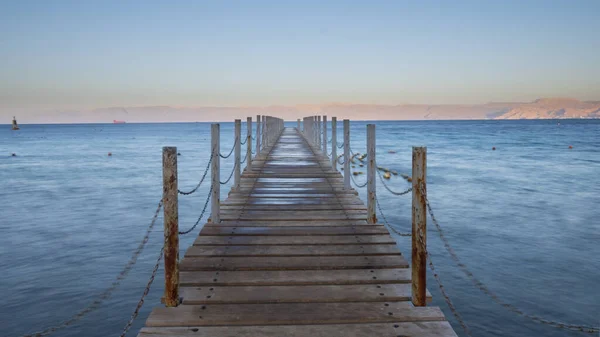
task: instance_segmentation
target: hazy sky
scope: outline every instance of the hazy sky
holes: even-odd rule
[[[490,101],[528,101],[538,97],[565,96],[588,100],[600,100],[600,0],[540,1],[307,1],[116,1],[2,0],[0,4],[0,109],[4,112],[32,110],[81,109],[112,106],[166,105],[185,106],[211,105],[226,106],[340,102],[395,104],[402,103],[480,103]]]

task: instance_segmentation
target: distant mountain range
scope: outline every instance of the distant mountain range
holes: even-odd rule
[[[232,121],[235,117],[244,120],[246,116],[267,115],[279,116],[289,120],[317,114],[357,120],[449,120],[472,119],[555,119],[578,118],[600,118],[600,101],[590,101],[584,102],[568,98],[542,98],[529,103],[509,102],[494,102],[472,105],[448,104],[435,105],[415,104],[389,105],[336,103],[318,104],[308,104],[287,106],[245,107],[183,107],[163,106],[117,107],[95,109],[90,111],[53,112],[43,115],[44,121],[30,121],[23,118],[25,123],[92,123],[105,122],[110,123],[114,120],[122,120],[128,122],[184,122],[207,121]]]

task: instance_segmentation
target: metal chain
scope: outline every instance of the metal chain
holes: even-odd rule
[[[245,137],[245,141],[241,142],[243,141],[240,141],[240,145],[245,145],[247,143],[248,139],[248,137]]]
[[[237,166],[237,163],[236,163],[233,168],[227,180],[223,182],[221,181],[219,181],[221,185],[225,185],[225,184],[229,183],[229,182],[233,176],[235,170]]]
[[[344,143],[342,141],[341,145],[337,145],[338,148],[340,149],[344,147]]]
[[[445,288],[434,266],[430,256],[430,253],[426,251],[426,255],[428,264],[439,287],[441,293],[444,299],[452,313],[463,329],[465,335],[471,337],[471,334],[469,329],[459,312],[457,310],[452,301],[446,292]]]
[[[240,164],[244,164],[246,162],[247,158],[247,154],[242,157],[244,158],[240,163]]]
[[[410,233],[403,233],[396,230],[388,221],[383,212],[380,204],[378,198],[375,198],[376,204],[381,216],[384,221],[384,224],[387,225],[388,228],[395,233],[400,236],[412,236],[412,234]]]
[[[400,192],[393,191],[386,183],[382,176],[380,171],[378,169],[377,171],[378,175],[381,181],[384,188],[394,195],[399,196],[401,196],[409,193],[414,189],[411,187],[404,191]]]
[[[234,143],[231,150],[228,155],[225,155],[227,156],[221,154],[220,152],[219,155],[219,156],[224,159],[226,159],[230,157],[234,150],[238,141],[238,140],[237,136],[234,141]]]
[[[346,161],[342,162],[339,160],[341,159],[343,155],[339,155],[341,156],[338,156],[337,160],[338,164],[343,165],[345,162]]]
[[[422,192],[425,197],[427,210],[444,245],[451,257],[464,274],[468,277],[477,288],[498,304],[515,313],[536,322],[552,326],[554,327],[591,333],[600,332],[600,327],[596,327],[592,326],[573,324],[550,320],[535,315],[529,314],[525,312],[513,305],[504,301],[500,298],[478,279],[473,274],[460,259],[445,237],[444,232],[434,214],[429,201],[426,196],[425,189],[421,187]]]
[[[22,337],[39,337],[49,335],[55,332],[71,325],[79,320],[89,313],[99,308],[100,305],[107,299],[108,299],[132,269],[137,261],[139,256],[145,247],[163,205],[162,198],[158,205],[150,224],[147,229],[145,234],[142,240],[138,246],[134,251],[128,262],[118,275],[115,282],[113,282],[111,286],[105,290],[92,302],[86,307],[74,315],[69,319],[55,326],[49,327],[43,330],[30,334],[23,335]]]
[[[350,174],[350,177],[355,186],[359,188],[363,188],[367,186],[368,180],[363,184],[361,185],[358,184],[354,178],[354,174],[353,174],[350,172],[345,172],[345,174]]]
[[[121,337],[125,337],[127,333],[131,327],[134,321],[139,314],[139,312],[143,305],[145,300],[145,298],[148,294],[155,278],[160,265],[160,263],[164,254],[165,245],[164,243],[160,250],[156,263],[154,267],[150,278],[147,283],[143,293],[137,305],[128,322],[125,326],[120,336]],[[165,237],[165,241],[168,236],[167,234]]]
[[[178,193],[182,195],[189,195],[195,193],[201,185],[205,179],[207,175],[211,164],[213,159],[213,156],[211,155],[207,165],[203,174],[198,184],[191,190],[187,192],[182,191],[178,189]]]
[[[212,195],[213,187],[211,186],[203,208],[200,215],[194,225],[189,229],[185,231],[179,231],[178,234],[183,235],[187,234],[194,230],[200,222],[205,213],[206,210]]]

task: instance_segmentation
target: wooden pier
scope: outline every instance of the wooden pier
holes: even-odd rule
[[[280,336],[340,337],[346,336],[393,337],[457,336],[438,307],[413,305],[411,274],[409,265],[385,226],[368,221],[368,208],[332,164],[332,159],[327,157],[321,141],[312,142],[323,133],[314,128],[312,133],[301,132],[296,128],[284,128],[281,122],[269,139],[261,139],[257,131],[257,141],[268,142],[241,174],[228,197],[217,206],[217,215],[203,227],[198,237],[178,265],[178,304],[170,307],[159,306],[154,308],[137,336],[144,337],[186,336],[219,337]],[[250,131],[247,141],[252,144]]]

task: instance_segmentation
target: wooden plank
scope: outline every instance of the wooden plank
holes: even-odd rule
[[[182,271],[180,275],[180,281],[182,286],[203,286],[207,285],[224,286],[246,286],[259,285],[263,286],[274,285],[299,285],[336,284],[340,285],[347,284],[377,284],[400,283],[410,283],[410,269],[406,268],[397,268],[395,269],[357,269],[335,270],[288,270],[266,271]]]
[[[333,226],[331,227],[358,226],[382,226],[379,224],[369,224],[364,220],[312,220],[296,221],[290,220],[286,221],[270,220],[264,220],[252,221],[248,220],[244,221],[240,221],[236,220],[222,220],[219,224],[211,223],[207,223],[204,227],[217,227],[221,226],[238,227],[308,227],[313,226],[322,227]]]
[[[224,287],[214,286],[192,287],[181,287],[180,292],[184,305],[209,304],[247,304],[270,303],[334,303],[357,302],[374,302],[407,301],[411,300],[411,284],[360,284],[358,285],[319,285],[287,286],[246,286]]]
[[[201,235],[195,240],[194,245],[202,245],[206,244],[219,245],[299,245],[314,244],[335,245],[354,244],[358,243],[365,244],[375,244],[388,243],[392,244],[396,243],[388,233],[387,235],[368,235],[354,236],[350,235],[334,236],[211,236]]]
[[[327,245],[279,246],[191,246],[186,252],[185,257],[204,256],[311,256],[315,255],[324,256],[388,255],[402,255],[396,246],[392,244],[374,245],[363,245],[358,244],[354,245],[347,245],[339,246]]]
[[[290,206],[296,211],[314,211],[318,210],[337,211],[342,211],[357,210],[366,211],[366,207],[364,205],[356,204],[342,204],[337,202],[326,204],[293,205],[275,204],[263,204],[247,205],[244,203],[235,204],[227,203],[221,203],[221,209],[222,213],[229,211],[240,211],[240,205],[244,205],[243,209],[246,210],[256,211],[275,212],[290,210]]]
[[[415,323],[409,322],[392,321],[387,323],[347,324],[293,325],[251,326],[212,326],[208,327],[202,326],[176,327],[144,327],[140,332],[139,337],[188,337],[192,336],[199,337],[254,337],[258,336],[271,337],[303,337],[307,336],[316,337],[339,337],[358,336],[381,337],[409,336],[428,337],[457,337],[450,324],[444,321],[427,321]]]
[[[162,327],[178,326],[269,325],[296,324],[296,325],[313,324],[368,323],[380,323],[434,321],[444,321],[444,315],[438,307],[423,307],[415,308],[408,302],[368,302],[366,303],[289,303],[267,304],[231,304],[209,305],[183,305],[173,308],[154,308],[147,320],[146,326]]]
[[[214,270],[310,270],[333,269],[354,269],[361,268],[368,269],[391,268],[408,268],[408,264],[401,255],[384,255],[382,256],[298,256],[276,257],[198,257],[186,256],[180,263],[180,270],[184,271],[203,270],[207,271]]]
[[[229,236],[234,235],[238,236],[241,235],[266,236],[271,235],[281,236],[290,235],[296,236],[301,235],[307,236],[322,235],[357,235],[380,234],[388,234],[387,229],[383,226],[354,226],[332,227],[328,226],[320,227],[315,226],[283,227],[268,227],[216,226],[203,227],[199,235],[208,235],[212,236],[221,235]]]

